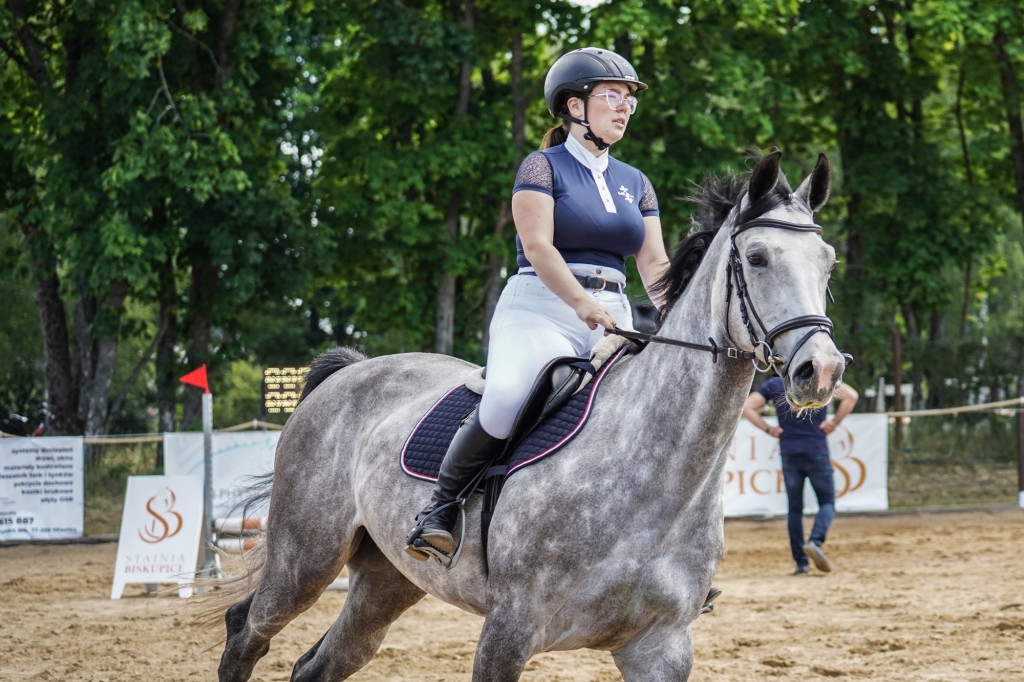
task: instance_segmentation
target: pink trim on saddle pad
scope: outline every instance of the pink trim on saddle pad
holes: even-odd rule
[[[406,461],[406,454],[411,443],[418,434],[420,428],[433,414],[437,407],[446,401],[450,395],[466,385],[463,383],[452,388],[437,400],[424,414],[412,430],[407,438],[400,455],[400,465],[406,474],[415,478],[432,482],[437,480],[437,476],[430,476],[414,470],[408,467]]]

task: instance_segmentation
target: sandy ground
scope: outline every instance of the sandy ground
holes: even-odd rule
[[[1004,509],[838,517],[826,549],[836,569],[831,573],[792,577],[783,521],[729,520],[726,525],[727,551],[715,583],[725,591],[713,613],[699,618],[693,627],[696,659],[691,681],[807,680],[812,679],[987,681],[1024,679],[1024,511]],[[115,543],[58,545],[24,544],[0,549],[0,680],[214,680],[220,649],[203,651],[210,634],[193,629],[182,599],[148,596],[141,585],[129,585],[122,601],[109,600],[116,551]],[[372,663],[351,679],[365,681],[468,680],[481,619],[427,597],[395,624]],[[312,609],[293,622],[272,642],[271,651],[258,665],[254,680],[288,680],[292,664],[329,627],[344,602],[345,592],[327,592]],[[607,651],[545,653],[530,661],[523,680],[576,682],[621,680]]]

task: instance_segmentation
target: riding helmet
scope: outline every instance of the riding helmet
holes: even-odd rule
[[[575,50],[559,57],[549,70],[546,77],[544,89],[545,99],[549,112],[554,116],[558,117],[570,96],[586,97],[593,85],[600,82],[623,82],[635,87],[634,93],[648,88],[647,84],[639,81],[636,71],[629,61],[613,51],[590,47]]]

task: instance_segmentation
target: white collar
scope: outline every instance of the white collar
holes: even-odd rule
[[[567,137],[565,144],[566,148],[572,156],[587,168],[602,174],[607,169],[609,156],[607,150],[596,156],[580,142],[570,133]]]

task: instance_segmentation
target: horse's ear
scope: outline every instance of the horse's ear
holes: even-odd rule
[[[768,195],[775,187],[780,177],[780,169],[781,151],[775,149],[759,161],[752,172],[748,187],[748,198],[752,204]]]
[[[815,166],[811,173],[801,184],[795,192],[796,196],[805,202],[814,214],[825,205],[829,197],[831,178],[831,164],[827,156],[823,153],[819,155]]]

